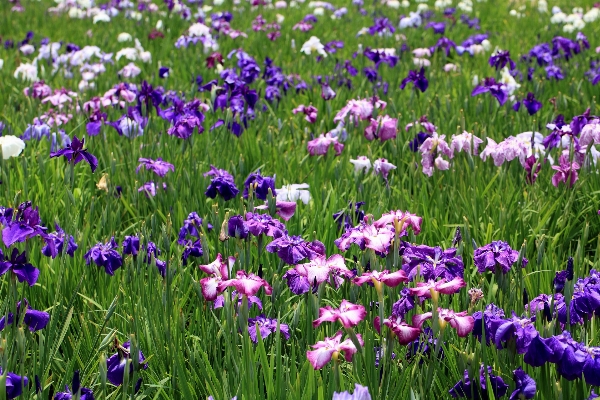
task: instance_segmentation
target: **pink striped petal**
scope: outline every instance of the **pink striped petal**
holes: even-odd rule
[[[445,279],[439,280],[441,281],[436,282],[435,286],[435,290],[440,293],[445,294],[453,294],[458,292],[461,288],[466,287],[466,282],[462,279],[464,278],[456,277],[447,283]]]
[[[432,312],[426,312],[428,313],[414,315],[412,319],[412,325],[416,327],[421,328],[424,321],[432,318]]]
[[[403,323],[398,324],[394,327],[393,331],[396,335],[401,345],[406,345],[416,340],[419,336],[421,332],[421,328],[414,327],[409,325],[405,322],[401,322]]]
[[[222,258],[221,254],[219,253],[216,258],[212,263],[205,265],[199,265],[199,269],[208,274],[221,276],[221,272]]]
[[[218,289],[221,279],[217,277],[208,277],[200,280],[201,290],[204,297],[207,301],[214,301],[220,291]]]
[[[364,283],[371,282],[373,277],[372,272],[365,272],[367,273],[364,273],[359,277],[354,278],[352,281],[355,285],[362,286]]]
[[[324,322],[335,322],[339,317],[339,310],[335,309],[334,310],[331,306],[327,306],[323,308],[320,308],[319,313],[319,318],[313,321],[313,327],[317,327],[323,323]]]
[[[405,272],[401,270],[391,273],[387,270],[383,270],[379,275],[379,280],[384,284],[389,287],[394,287],[398,286],[401,282],[409,282]]]
[[[332,348],[323,347],[312,351],[307,351],[306,355],[309,361],[315,370],[323,368],[331,359],[333,354],[336,350]]]
[[[435,283],[433,281],[430,281],[426,282],[418,282],[416,288],[409,288],[410,295],[414,295],[425,298],[431,298],[431,293],[430,289],[432,289],[435,287]],[[445,279],[441,279],[444,281],[445,283]]]
[[[345,328],[350,328],[355,326],[363,320],[366,316],[366,311],[363,305],[356,305],[349,302],[344,299],[341,303],[339,310],[339,319],[342,324]]]

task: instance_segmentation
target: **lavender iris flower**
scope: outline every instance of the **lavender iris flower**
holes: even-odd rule
[[[479,273],[483,273],[487,270],[494,272],[498,268],[505,274],[510,271],[511,267],[519,259],[519,252],[511,248],[506,242],[500,241],[496,241],[478,248],[474,252],[474,261],[475,265],[478,269]],[[522,266],[524,269],[529,261],[523,256],[522,262]]]
[[[107,274],[113,276],[115,271],[121,267],[123,263],[122,257],[117,250],[119,247],[113,236],[110,241],[106,243],[98,243],[91,248],[84,256],[87,266],[93,261],[98,267],[104,267]]]
[[[127,363],[127,359],[131,359],[130,348],[130,342],[128,341],[117,347],[117,353],[113,355],[106,360],[107,366],[107,378],[114,386],[120,386],[123,382],[125,370]],[[148,366],[145,362],[145,358],[141,350],[138,353],[138,360],[140,367],[147,370]],[[133,371],[134,366],[132,361],[130,364],[129,375],[133,374],[134,370]]]
[[[261,314],[257,317],[248,319],[248,333],[251,339],[254,343],[258,343],[257,332],[257,326],[260,333],[262,339],[266,339],[271,333],[277,333],[277,326],[278,322],[277,319],[272,319],[267,317],[263,314]],[[290,337],[289,328],[287,324],[280,323],[279,326],[280,333],[287,339]]]
[[[217,194],[221,195],[226,202],[236,197],[239,191],[235,184],[233,176],[227,171],[222,169],[218,169],[211,165],[210,170],[203,175],[213,177],[209,185],[206,190],[205,195],[210,198],[215,198]]]
[[[425,71],[423,67],[421,67],[420,71],[410,70],[408,76],[402,80],[400,85],[400,89],[404,90],[404,89],[408,83],[413,83],[414,87],[418,89],[422,92],[426,91],[428,87],[428,81],[425,75]]]
[[[368,387],[355,383],[354,391],[351,395],[348,391],[342,392],[334,392],[332,400],[371,400],[372,398],[369,392]]]
[[[263,234],[270,237],[278,238],[287,233],[287,229],[283,223],[267,214],[250,213],[246,213],[246,224],[250,234],[257,237]]]
[[[474,88],[470,96],[475,96],[484,93],[488,92],[497,99],[501,106],[505,104],[508,98],[508,92],[505,85],[497,83],[493,77],[483,79],[485,80],[482,83]]]
[[[142,116],[137,107],[129,107],[126,114],[122,115],[117,121],[106,123],[116,129],[119,135],[131,138],[142,136],[145,128],[148,122],[148,118]]]
[[[3,223],[4,227],[2,231],[2,238],[6,247],[9,247],[15,243],[19,242],[23,242],[28,239],[38,236],[45,238],[47,228],[43,226],[39,216],[38,207],[33,208],[31,202],[27,201],[20,204],[13,217],[13,209],[6,209]]]
[[[553,78],[557,80],[561,80],[564,79],[564,76],[561,68],[555,65],[549,65],[545,67],[546,73],[548,79],[552,79]]]
[[[74,252],[77,250],[78,246],[75,241],[73,235],[67,235],[58,224],[55,224],[56,231],[48,234],[44,238],[46,245],[41,249],[42,254],[48,257],[55,258],[58,254],[62,253],[65,245],[65,239],[66,241],[66,254],[72,257],[74,256]]]
[[[468,370],[464,370],[464,378],[455,385],[449,392],[453,398],[462,398],[462,397],[479,399],[480,398],[488,398],[487,391],[491,389],[496,399],[505,395],[509,387],[509,385],[505,383],[501,377],[494,375],[491,367],[487,366],[487,376],[491,384],[491,388],[487,388],[487,380],[483,364],[480,369],[479,380],[478,385],[473,385],[468,374]]]
[[[420,147],[426,140],[432,136],[430,133],[420,132],[416,134],[412,141],[409,142],[409,146],[410,150],[414,152],[418,152]]]
[[[266,202],[269,189],[270,189],[273,196],[276,196],[275,183],[275,177],[270,177],[268,176],[264,177],[260,174],[260,170],[255,173],[253,173],[248,176],[244,183],[244,187],[243,198],[247,199],[249,195],[250,189],[252,187],[254,188],[253,191],[255,193],[255,197]]]
[[[46,327],[51,316],[45,312],[32,309],[28,303],[27,299],[23,299],[23,301],[17,303],[16,309],[17,313],[16,320],[20,322],[21,316],[20,318],[21,307],[24,303],[25,313],[23,317],[23,323],[28,326],[30,331],[33,332],[40,330]],[[0,319],[0,331],[4,330],[5,326],[12,324],[15,319],[14,314],[9,312],[8,317],[4,316]]]
[[[313,242],[306,242],[299,236],[289,236],[286,234],[274,240],[265,247],[268,252],[275,253],[286,263],[290,265],[295,265],[307,257],[310,261],[319,255],[324,253],[324,247],[322,248],[323,244],[317,241]]]
[[[13,248],[10,258],[4,260],[4,256],[0,250],[0,277],[9,271],[16,275],[19,282],[27,282],[32,287],[37,281],[40,271],[27,261],[26,255],[26,251],[19,253],[18,249]]]
[[[138,161],[140,163],[136,169],[136,174],[143,167],[157,174],[158,176],[163,177],[170,171],[175,171],[174,165],[169,163],[165,161],[160,157],[155,160],[150,159],[146,158],[139,158]]]
[[[432,280],[436,280],[443,277],[449,281],[457,277],[462,278],[464,273],[464,265],[461,256],[456,254],[456,249],[452,248],[445,250],[439,247],[431,247],[424,245],[412,246],[414,245],[407,245],[404,250],[402,270],[406,272],[409,279],[413,280],[419,271],[425,281]]]
[[[96,157],[83,148],[85,140],[83,137],[80,141],[75,135],[70,145],[63,149],[56,152],[50,153],[50,158],[64,156],[70,163],[77,164],[82,161],[86,161],[90,166],[93,173],[96,169],[98,165],[98,161]]]
[[[54,400],[72,400],[78,391],[80,394],[79,400],[94,400],[93,393],[91,389],[80,386],[80,375],[78,370],[76,370],[73,377],[72,382],[71,389],[67,386],[65,386],[65,392],[59,392],[54,395]]]

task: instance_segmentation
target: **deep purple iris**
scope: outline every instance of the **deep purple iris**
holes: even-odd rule
[[[508,64],[511,71],[515,69],[516,66],[514,62],[510,57],[510,51],[499,51],[490,57],[489,62],[490,66],[494,67],[498,70],[500,70]]]
[[[242,239],[248,238],[249,231],[248,227],[241,215],[237,215],[232,217],[228,221],[228,235],[235,238]]]
[[[56,231],[45,235],[44,239],[46,243],[42,250],[42,254],[48,257],[55,258],[58,254],[62,253],[65,248],[65,240],[66,242],[66,248],[65,253],[72,257],[73,257],[76,250],[77,250],[78,246],[75,241],[73,236],[65,233],[58,224],[55,224]]]
[[[93,392],[90,388],[81,387],[80,380],[80,374],[78,370],[76,370],[73,377],[72,382],[71,389],[67,385],[65,388],[65,392],[59,392],[54,395],[54,400],[71,400],[75,395],[78,391],[80,394],[79,400],[94,400]]]
[[[262,339],[266,339],[270,334],[277,332],[277,327],[278,323],[277,319],[268,318],[263,314],[261,314],[257,317],[248,319],[248,333],[251,339],[255,343],[257,343],[257,327]],[[287,339],[290,337],[289,328],[287,324],[280,323],[279,326],[280,333]]]
[[[505,383],[501,377],[494,375],[491,367],[489,365],[485,370],[483,364],[480,369],[478,386],[477,384],[473,385],[468,374],[468,370],[464,370],[464,378],[455,385],[449,392],[453,398],[460,398],[464,397],[468,398],[479,399],[488,398],[487,393],[490,389],[493,393],[495,398],[499,398],[505,395],[509,387],[509,385]],[[489,379],[492,388],[487,388],[487,379]],[[487,369],[487,374],[485,373]]]
[[[249,193],[252,192],[255,194],[255,197],[266,202],[269,189],[270,189],[273,196],[276,196],[275,181],[275,177],[271,177],[267,176],[263,177],[260,173],[260,171],[255,172],[257,173],[253,173],[248,176],[244,183],[244,187],[243,198],[247,199],[249,197]]]
[[[32,287],[37,281],[40,271],[27,261],[26,251],[19,253],[18,249],[14,248],[13,249],[9,259],[4,260],[4,256],[0,250],[0,277],[9,271],[10,271],[14,274],[20,282],[27,282]]]
[[[275,253],[286,263],[290,265],[295,265],[306,258],[311,259],[315,258],[320,254],[324,254],[324,246],[319,241],[307,242],[299,236],[289,236],[286,234],[274,240],[265,247],[268,252]]]
[[[457,277],[463,277],[464,271],[464,265],[461,256],[456,254],[456,248],[451,248],[444,250],[439,247],[431,247],[424,245],[415,246],[408,244],[404,249],[402,269],[407,273],[408,277],[412,280],[419,272],[425,281],[432,280],[436,280],[443,277],[449,281]]]
[[[287,229],[283,223],[267,214],[250,213],[246,213],[246,224],[250,233],[251,234],[258,237],[263,234],[270,237],[277,238],[287,234]]]
[[[98,161],[96,157],[83,148],[85,140],[83,137],[80,141],[76,136],[74,136],[70,145],[69,145],[64,149],[58,150],[60,151],[50,153],[50,158],[58,157],[63,156],[71,163],[76,164],[82,161],[86,161],[90,166],[93,173],[98,165]]]
[[[482,83],[474,88],[470,96],[475,96],[480,94],[489,92],[493,96],[497,99],[500,105],[504,105],[508,98],[508,92],[505,85],[497,83],[493,77],[483,79],[485,80]]]
[[[240,190],[236,186],[233,176],[227,171],[222,169],[218,169],[212,165],[210,166],[211,170],[203,174],[206,176],[213,176],[211,182],[205,191],[205,195],[210,198],[215,198],[219,194],[226,202],[236,197]]]
[[[123,382],[127,360],[131,358],[130,349],[130,341],[124,343],[117,348],[117,353],[113,355],[106,360],[107,366],[107,378],[114,386],[120,386]],[[141,368],[146,369],[149,367],[145,362],[145,357],[140,349],[138,352],[138,362]],[[134,362],[130,363],[129,375],[133,374],[134,370]]]
[[[17,321],[21,321],[21,307],[24,303],[25,310],[25,314],[23,317],[23,323],[28,326],[30,331],[33,332],[40,330],[46,327],[51,316],[45,312],[32,309],[29,305],[27,299],[23,299],[23,301],[17,303],[16,312],[17,310]],[[0,320],[0,332],[4,329],[6,325],[9,325],[13,323],[15,318],[13,312],[8,312],[8,319],[4,315]]]
[[[523,104],[527,110],[529,114],[529,115],[533,115],[537,113],[542,107],[542,103],[536,99],[533,93],[529,92],[526,97],[527,98],[523,99]]]
[[[474,252],[474,261],[475,265],[478,269],[479,273],[484,273],[486,270],[494,272],[498,268],[505,274],[510,271],[512,265],[516,263],[519,257],[519,252],[511,248],[506,242],[500,241],[496,241],[478,248]],[[522,259],[522,268],[526,267],[528,261],[524,256]]]
[[[418,89],[422,92],[426,91],[428,87],[428,81],[425,75],[425,71],[423,67],[421,67],[420,71],[410,70],[408,76],[402,80],[400,85],[400,89],[404,89],[408,83],[413,83],[414,87]]]
[[[1,223],[5,226],[2,230],[2,238],[6,247],[9,247],[15,243],[19,242],[23,242],[28,239],[37,236],[46,237],[46,233],[47,228],[41,225],[42,224],[37,207],[33,209],[31,202],[27,201],[20,204],[15,213],[13,209],[4,209]]]
[[[333,214],[333,219],[337,224],[339,229],[344,228],[344,231],[347,231],[353,228],[357,221],[360,221],[364,219],[365,215],[364,211],[360,209],[366,202],[350,202],[347,208],[339,211]]]
[[[84,256],[87,266],[93,261],[98,267],[104,267],[106,273],[112,276],[116,270],[122,267],[123,261],[121,256],[117,250],[119,247],[113,236],[110,241],[106,243],[98,243],[91,248]]]

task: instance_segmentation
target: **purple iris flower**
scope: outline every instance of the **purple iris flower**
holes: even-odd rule
[[[485,80],[482,83],[474,88],[470,96],[475,96],[484,93],[488,92],[497,99],[500,105],[504,105],[508,98],[508,93],[505,85],[497,83],[493,77],[483,79]]]
[[[163,79],[169,76],[170,72],[170,68],[166,67],[160,67],[159,70],[159,78]]]
[[[393,55],[389,54],[382,50],[372,50],[368,48],[364,50],[363,55],[374,63],[377,70],[382,62],[386,64],[393,68],[397,63],[400,57]]]
[[[564,270],[556,272],[555,276],[553,280],[553,285],[555,293],[561,293],[563,290],[567,280],[567,276],[568,272],[569,271]]]
[[[422,92],[426,91],[428,87],[428,81],[425,75],[425,71],[423,67],[421,67],[420,71],[410,70],[408,76],[402,80],[400,85],[400,89],[404,90],[404,89],[408,83],[413,83],[414,87],[418,89]]]
[[[235,184],[233,176],[227,171],[222,169],[218,169],[212,165],[210,166],[211,170],[207,172],[202,176],[213,176],[211,182],[205,191],[205,195],[210,198],[215,198],[218,194],[222,196],[225,201],[228,201],[234,198],[238,195],[239,191]]]
[[[123,382],[125,370],[127,363],[127,359],[131,359],[130,348],[130,342],[128,341],[117,347],[117,353],[113,355],[106,360],[107,366],[107,378],[114,386],[120,386]],[[145,358],[141,350],[138,353],[138,362],[141,368],[146,369],[149,367],[145,362]],[[129,375],[133,374],[134,370],[133,362],[130,363]]]
[[[189,235],[196,239],[200,239],[200,227],[203,226],[203,219],[195,212],[191,212],[188,216],[184,221],[182,226],[180,229],[178,239],[178,244],[182,245],[186,243],[186,236]],[[207,224],[208,231],[212,230],[212,224]]]
[[[44,239],[46,243],[40,252],[47,257],[55,258],[58,254],[62,253],[65,245],[65,239],[66,241],[66,254],[72,257],[74,256],[74,252],[77,250],[78,246],[75,241],[73,235],[67,235],[58,224],[55,224],[56,231],[45,235]]]
[[[542,107],[542,103],[536,99],[533,93],[529,92],[526,97],[527,98],[523,99],[523,104],[526,108],[529,114],[529,115],[533,115],[537,113]]]
[[[148,117],[143,117],[137,107],[129,106],[127,112],[127,113],[123,115],[116,121],[106,123],[111,126],[117,131],[120,136],[124,136],[130,138],[134,138],[143,135],[146,126],[148,122]]]
[[[432,55],[435,51],[439,49],[443,51],[448,58],[449,55],[451,50],[456,48],[457,47],[455,42],[446,37],[440,37],[434,46],[430,48]]]
[[[80,374],[78,370],[76,370],[73,377],[72,382],[71,389],[67,386],[65,386],[65,392],[59,392],[54,395],[54,400],[72,400],[78,391],[80,394],[79,400],[94,400],[93,392],[90,388],[81,387],[80,382]]]
[[[490,57],[489,62],[490,66],[494,67],[498,70],[500,70],[508,64],[512,72],[516,67],[514,61],[510,57],[510,51],[499,51]]]
[[[446,26],[445,22],[437,22],[431,21],[425,25],[424,29],[427,29],[432,28],[435,34],[439,34],[443,35],[445,32]]]
[[[426,133],[422,131],[415,135],[415,136],[412,141],[409,142],[409,146],[410,150],[414,152],[418,152],[420,147],[425,141],[427,139],[432,136],[430,133]]]
[[[412,296],[409,289],[405,287],[400,292],[400,296],[399,300],[395,302],[392,306],[392,314],[397,317],[404,319],[404,317],[408,312],[414,308],[415,304],[415,300],[413,294]]]
[[[370,82],[374,82],[377,80],[378,76],[377,70],[375,68],[371,67],[367,67],[363,69],[363,72],[365,76]]]
[[[552,344],[553,338],[547,339],[541,337],[539,333],[533,337],[528,345],[524,358],[524,362],[534,367],[538,367],[543,365],[547,362],[554,359],[554,350],[549,346]]]
[[[242,239],[248,238],[249,231],[248,227],[241,215],[237,215],[232,217],[228,221],[228,235],[235,238]]]
[[[545,65],[552,64],[553,60],[550,46],[546,43],[542,43],[533,47],[529,52],[529,57],[535,58],[539,66],[543,66]]]
[[[487,396],[487,380],[483,364],[480,369],[479,380],[479,385],[473,385],[468,374],[468,370],[464,370],[464,378],[455,385],[449,392],[453,398],[461,398],[463,397],[477,399],[489,397]],[[487,370],[487,376],[489,379],[491,386],[491,390],[496,398],[504,396],[510,386],[504,382],[502,378],[493,374],[492,368],[488,365]]]
[[[139,252],[140,248],[140,241],[139,237],[135,236],[125,236],[123,243],[123,255],[130,255],[137,256]]]
[[[504,321],[504,311],[492,303],[487,305],[483,312],[479,311],[476,312],[472,315],[475,321],[474,327],[471,334],[474,336],[481,342],[483,335],[485,335],[486,343],[488,346],[494,341],[497,329]]]
[[[574,116],[570,124],[569,125],[571,129],[572,135],[577,136],[581,133],[582,128],[587,124],[589,119],[590,119],[590,113],[591,111],[589,107],[588,107],[584,113],[580,115]]]
[[[254,236],[259,236],[263,234],[270,237],[279,238],[288,232],[284,224],[270,216],[269,214],[247,213],[245,214],[246,224],[250,233]]]
[[[424,245],[415,246],[408,244],[404,249],[402,270],[406,272],[409,279],[412,281],[419,271],[425,281],[432,280],[436,280],[443,277],[449,281],[457,277],[463,278],[464,272],[464,265],[461,256],[456,254],[456,248],[451,248],[444,250],[439,247],[431,247]]]
[[[519,318],[513,311],[513,315],[511,319],[496,323],[497,326],[494,340],[495,344],[498,349],[502,349],[502,342],[507,342],[512,339],[516,342],[517,354],[525,354],[531,342],[538,334],[534,326],[535,316],[531,318]]]
[[[519,367],[519,368],[513,371],[513,376],[515,383],[515,389],[510,396],[509,400],[519,400],[532,399],[535,395],[537,390],[535,381]]]
[[[167,263],[157,258],[161,253],[160,249],[153,242],[149,241],[145,247],[144,245],[145,255],[143,261],[150,265],[154,259],[160,274],[164,277],[166,275],[166,271]]]
[[[4,227],[2,231],[2,238],[6,247],[9,247],[15,243],[24,241],[33,237],[38,236],[46,237],[46,233],[47,228],[41,225],[41,220],[39,216],[38,207],[34,208],[29,200],[20,204],[14,217],[12,209],[6,209],[3,223]]]
[[[263,314],[261,314],[257,317],[248,319],[248,333],[251,340],[255,343],[257,343],[257,332],[256,327],[258,327],[262,339],[266,338],[272,333],[277,333],[277,326],[278,322],[277,319],[272,319],[267,317]],[[287,339],[290,337],[289,328],[287,324],[280,323],[279,326],[280,333]]]
[[[500,241],[494,241],[494,242],[478,248],[474,252],[474,261],[475,265],[478,269],[479,273],[483,273],[487,270],[494,272],[498,268],[505,274],[510,271],[511,267],[519,259],[519,252],[511,248],[506,242]],[[529,261],[523,256],[522,262],[522,266],[524,269]]]
[[[170,135],[175,136],[182,139],[187,139],[192,136],[196,128],[198,133],[202,133],[204,131],[204,127],[202,125],[204,117],[201,118],[194,114],[189,113],[179,117],[175,123],[168,129],[167,133]]]
[[[28,386],[28,378],[24,376],[20,376],[10,372],[6,372],[6,397],[9,399],[13,399],[20,396],[23,390],[23,386]],[[3,372],[2,368],[0,368],[0,374],[4,373]]]
[[[87,266],[93,261],[98,267],[104,267],[107,274],[113,276],[115,271],[121,267],[123,263],[122,257],[117,250],[119,247],[113,236],[110,241],[106,243],[98,243],[91,248],[84,256]]]
[[[243,198],[246,199],[249,197],[250,188],[252,187],[256,198],[257,198],[266,202],[269,189],[270,189],[273,196],[276,196],[275,183],[275,176],[273,177],[266,176],[264,177],[260,174],[260,170],[255,173],[251,173],[247,178],[244,183],[244,187]]]
[[[311,242],[307,242],[299,236],[289,236],[286,234],[274,240],[266,246],[266,250],[271,253],[275,253],[286,263],[290,265],[295,265],[306,258],[311,260],[319,255],[324,253],[324,246],[319,241]]]
[[[71,163],[76,164],[82,161],[86,161],[90,166],[93,174],[98,165],[98,161],[96,157],[83,148],[85,140],[83,137],[80,141],[76,136],[74,136],[70,145],[63,149],[56,152],[50,153],[50,158],[58,157],[63,156]]]
[[[107,121],[107,115],[99,110],[96,110],[90,115],[89,120],[86,124],[86,131],[89,136],[95,136],[99,134],[101,129],[102,124]]]
[[[160,157],[156,159],[158,160],[154,160],[146,158],[139,158],[138,161],[140,163],[136,169],[137,174],[141,168],[144,167],[148,170],[150,170],[158,175],[158,176],[163,177],[170,171],[175,171],[174,165],[169,163],[165,161]]]
[[[26,255],[26,251],[19,253],[18,249],[13,248],[10,258],[4,260],[4,256],[0,250],[0,273],[0,277],[9,271],[9,270],[16,275],[19,282],[27,282],[29,286],[33,286],[37,282],[40,271],[27,261]]]
[[[203,251],[201,243],[199,239],[194,241],[192,240],[186,240],[182,243],[179,243],[184,246],[184,250],[182,254],[182,261],[183,265],[187,265],[187,261],[190,256],[196,257],[200,257],[203,255]]]
[[[28,326],[30,331],[33,332],[40,330],[46,327],[48,323],[50,318],[49,314],[45,312],[32,309],[29,305],[27,299],[23,299],[23,301],[17,303],[16,312],[17,310],[17,316],[16,320],[20,321],[21,306],[23,303],[26,310],[23,319],[23,323]],[[7,319],[4,315],[0,320],[0,331],[4,330],[5,326],[12,324],[15,318],[13,313],[9,312]]]
[[[286,271],[281,278],[287,280],[288,287],[293,294],[300,295],[306,293],[311,289],[311,283],[309,282],[307,277],[300,274],[294,269],[289,269],[291,270]]]
[[[340,392],[334,392],[332,400],[371,400],[371,395],[370,395],[368,387],[355,383],[354,391],[351,395],[348,391]],[[378,364],[380,353],[384,353],[378,348],[376,348],[376,367]],[[391,359],[395,358],[394,354]]]
[[[545,67],[547,78],[547,79],[551,79],[553,78],[557,80],[561,80],[565,78],[561,69],[561,68],[555,65],[549,65]]]
[[[395,32],[395,28],[388,18],[383,17],[379,18],[374,18],[374,25],[370,27],[368,31],[371,36],[377,34],[381,36],[386,34],[388,35]]]
[[[581,46],[577,42],[567,38],[559,36],[557,36],[552,39],[552,54],[553,58],[564,57],[568,61],[572,56],[581,53]]]

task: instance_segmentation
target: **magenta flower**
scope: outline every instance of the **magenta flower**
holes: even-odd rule
[[[388,213],[383,214],[381,218],[373,223],[376,228],[381,228],[385,226],[395,227],[396,221],[402,224],[400,229],[405,230],[409,225],[417,236],[421,231],[422,217],[420,217],[415,214],[413,214],[408,211],[404,212],[400,210],[395,210]]]
[[[297,273],[307,279],[308,283],[312,285],[316,283],[318,285],[326,281],[336,287],[343,282],[343,277],[350,278],[354,277],[354,272],[348,269],[345,264],[344,257],[339,254],[335,254],[327,258],[323,255],[320,255],[310,261],[309,263],[299,264],[294,268]],[[330,282],[330,278],[334,278],[334,282]]]
[[[204,297],[207,301],[214,301],[222,290],[219,290],[219,284],[224,281],[228,280],[230,270],[235,262],[235,257],[229,257],[228,264],[223,262],[220,252],[212,263],[205,265],[199,265],[199,268],[204,272],[210,275],[210,277],[203,278],[200,280],[201,290]]]
[[[456,277],[448,282],[444,277],[438,281],[429,280],[428,282],[417,282],[417,288],[409,288],[410,294],[418,296],[422,298],[431,298],[434,292],[445,294],[453,294],[458,292],[461,288],[466,287],[465,281],[460,277]]]
[[[343,122],[348,115],[350,115],[349,121],[357,124],[359,120],[366,120],[370,119],[375,108],[382,110],[386,107],[387,103],[381,100],[378,97],[374,96],[369,99],[349,100],[346,106],[345,106],[338,112],[334,118],[335,123]]]
[[[399,316],[392,316],[383,320],[383,324],[389,328],[398,339],[401,345],[407,345],[416,340],[419,336],[422,330],[420,326],[417,327],[410,325]],[[374,322],[374,326],[378,333],[380,333],[380,318],[375,316]]]
[[[553,175],[552,180],[552,184],[556,187],[558,187],[559,183],[563,182],[570,187],[572,187],[578,179],[578,175],[577,170],[580,170],[580,165],[576,162],[570,162],[568,155],[562,154],[559,158],[559,166],[552,166],[553,170],[558,171]]]
[[[318,112],[317,108],[311,105],[307,106],[303,105],[301,105],[292,110],[293,114],[301,113],[305,114],[305,120],[311,123],[315,123],[317,118]]]
[[[328,133],[324,135],[322,133],[319,137],[312,140],[307,143],[307,147],[308,151],[311,156],[320,155],[326,155],[328,151],[330,146],[333,146],[336,156],[339,156],[344,148],[344,144],[340,143],[337,137],[333,137]]]
[[[408,278],[403,270],[401,270],[391,273],[387,270],[379,272],[380,271],[371,271],[363,273],[360,277],[353,278],[353,281],[356,285],[361,286],[365,283],[369,282],[376,285],[378,284],[383,284],[389,287],[395,287],[404,282],[408,282]]]
[[[421,161],[423,173],[429,176],[432,176],[435,168],[442,170],[447,170],[449,167],[449,162],[441,157],[446,155],[449,159],[453,158],[453,153],[445,139],[445,135],[439,135],[434,132],[430,137],[426,139],[419,149],[421,153],[422,157]]]
[[[370,123],[365,129],[364,133],[365,137],[369,140],[373,140],[379,138],[383,142],[390,139],[395,139],[398,131],[397,126],[397,119],[386,116],[379,116],[375,119],[371,118]]]
[[[330,305],[319,309],[319,318],[313,321],[313,327],[317,327],[324,322],[334,322],[338,320],[340,321],[344,328],[351,328],[357,325],[366,317],[366,311],[364,307],[365,306],[353,304],[344,299],[341,303],[339,309],[333,309]]]
[[[328,337],[312,346],[313,350],[306,353],[308,359],[315,370],[323,368],[333,357],[336,362],[338,359],[339,353],[344,353],[346,361],[351,362],[354,355],[358,350],[354,344],[349,338],[343,341],[342,340],[342,331],[338,331],[334,337]],[[356,334],[359,344],[364,345],[364,342],[360,334]]]
[[[452,310],[442,308],[438,308],[439,325],[441,329],[444,329],[448,322],[452,328],[456,329],[459,337],[465,337],[473,330],[475,323],[474,318],[465,311],[457,313]],[[427,313],[415,315],[413,317],[413,325],[421,328],[424,321],[433,317],[432,311]]]
[[[227,287],[233,286],[239,294],[246,296],[255,296],[261,287],[264,287],[265,293],[270,296],[272,292],[272,288],[267,281],[254,274],[246,272],[242,270],[237,272],[236,278],[223,281],[218,283],[217,289],[220,293]]]
[[[394,231],[386,226],[378,228],[373,225],[369,225],[363,222],[360,225],[347,231],[338,239],[334,242],[341,251],[347,251],[353,243],[358,245],[363,250],[369,248],[381,254],[387,254],[389,248],[392,240],[395,236]]]

